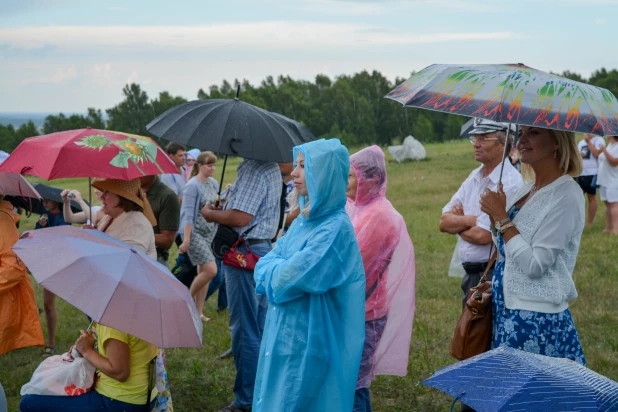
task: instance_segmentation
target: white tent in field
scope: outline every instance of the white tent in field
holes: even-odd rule
[[[389,146],[388,150],[391,155],[393,159],[399,163],[405,160],[422,160],[426,158],[426,151],[424,147],[420,142],[410,135],[404,139],[403,145],[397,146]]]
[[[0,150],[0,164],[9,157],[9,154],[4,151]]]

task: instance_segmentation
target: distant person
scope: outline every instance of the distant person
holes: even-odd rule
[[[141,188],[146,194],[157,223],[153,228],[155,235],[155,243],[157,255],[157,261],[168,268],[169,250],[172,246],[177,235],[178,229],[180,222],[180,204],[177,196],[171,189],[161,182],[158,176],[152,175],[140,177]]]
[[[160,180],[167,186],[178,196],[180,202],[182,203],[182,199],[184,188],[186,184],[186,177],[185,162],[186,150],[184,146],[175,142],[171,142],[165,148],[166,152],[175,165],[179,174],[173,173],[161,175]]]
[[[199,149],[191,149],[186,152],[185,162],[186,162],[185,168],[186,170],[185,176],[187,183],[191,178],[191,176],[190,176],[193,165],[195,161],[199,155],[201,153]]]
[[[447,205],[443,208],[440,223],[440,231],[454,235],[458,234],[462,240],[459,250],[460,258],[465,274],[461,284],[463,310],[470,288],[478,284],[487,266],[489,260],[490,244],[492,242],[490,217],[481,211],[479,202],[480,196],[486,189],[496,190],[500,172],[502,158],[506,143],[508,154],[511,142],[506,142],[506,132],[509,125],[479,118],[475,118],[475,127],[471,132],[470,140],[474,147],[475,161],[482,163],[466,179]],[[510,161],[505,161],[502,179],[504,191],[509,199],[519,188],[523,182],[521,175],[512,165]],[[491,280],[492,269],[488,273],[488,280]],[[514,133],[514,127],[509,134]]]
[[[44,357],[54,355],[56,351],[56,343],[55,338],[56,334],[57,314],[55,304],[55,294],[44,288],[43,293],[45,314],[47,322],[48,338],[48,345],[46,345],[43,354]],[[48,199],[44,199],[43,204],[46,211],[40,217],[35,226],[36,229],[66,225],[70,225],[70,223],[65,221],[62,210],[58,202]]]
[[[602,152],[601,147],[605,145],[605,141],[603,137],[592,134],[586,134],[583,140],[578,143],[578,149],[583,160],[583,169],[582,174],[575,179],[586,195],[588,202],[588,210],[586,222],[586,226],[592,226],[598,206],[597,201],[597,191],[598,157]]]
[[[293,172],[295,190],[291,195],[290,202],[293,209],[300,208],[301,214],[293,223],[286,235],[277,242],[275,248],[258,262],[253,275],[258,296],[266,296],[270,304],[260,349],[253,401],[253,412],[295,411],[351,411],[353,404],[365,333],[365,279],[360,251],[351,221],[345,210],[348,175],[350,165],[348,151],[337,139],[322,139],[294,147],[296,166]]]
[[[608,136],[608,146],[601,146],[601,152],[599,155],[598,183],[600,187],[600,194],[601,200],[606,204],[606,225],[603,232],[618,235],[618,136]]]
[[[197,158],[192,168],[191,177],[185,188],[181,224],[184,234],[182,243],[179,248],[179,253],[186,254],[190,262],[197,267],[197,275],[193,280],[190,287],[190,292],[195,301],[197,310],[201,319],[206,322],[210,319],[203,314],[204,304],[210,282],[217,274],[217,267],[211,245],[217,229],[216,223],[206,221],[200,212],[206,205],[215,203],[217,197],[218,187],[216,180],[212,178],[216,165],[217,157],[211,152],[207,151],[201,153]]]
[[[16,224],[21,217],[12,211],[13,206],[0,195],[0,355],[19,348],[31,346],[43,346],[44,342],[35,295],[26,267],[13,251],[12,247],[16,244],[20,236]],[[7,371],[3,371],[1,375],[6,376]]]

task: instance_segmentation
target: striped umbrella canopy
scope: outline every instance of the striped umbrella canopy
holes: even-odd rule
[[[589,411],[618,412],[618,383],[603,376],[569,359],[555,358],[523,351],[504,346],[473,357],[436,371],[432,376],[420,383],[441,390],[480,412],[553,411]]]

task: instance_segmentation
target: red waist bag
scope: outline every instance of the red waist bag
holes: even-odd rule
[[[244,238],[239,238],[225,254],[224,256],[223,263],[229,266],[244,269],[252,272],[255,268],[255,266],[260,258],[260,256],[252,252]],[[247,250],[247,253],[243,253],[235,250],[240,245],[244,245]]]

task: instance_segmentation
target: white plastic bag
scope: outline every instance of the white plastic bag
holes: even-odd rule
[[[82,357],[80,353],[73,347],[68,352],[61,355],[50,356],[41,363],[34,372],[30,382],[23,386],[20,393],[22,396],[27,394],[40,395],[63,396],[75,396],[83,394],[91,390],[94,382],[95,368],[89,361]]]
[[[465,271],[460,260],[459,254],[459,250],[462,241],[461,237],[457,234],[457,241],[452,257],[449,268],[448,276],[453,277],[458,277],[463,278],[465,274]]]

